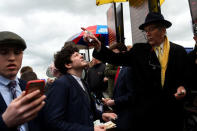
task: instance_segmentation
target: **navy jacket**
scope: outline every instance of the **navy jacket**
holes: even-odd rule
[[[64,131],[62,130],[71,131],[93,131],[93,123],[96,113],[99,117],[101,115],[95,108],[95,106],[88,94],[89,93],[85,92],[72,75],[68,74],[64,75],[63,75],[54,82],[51,89],[50,88],[49,93],[47,96],[47,102],[46,106],[43,111],[45,124],[44,130],[53,131]]]
[[[117,126],[116,130],[117,129],[119,131],[126,130],[130,130],[132,126],[132,111],[132,105],[129,103],[132,103],[133,98],[132,97],[133,93],[132,86],[133,88],[132,82],[133,84],[133,77],[131,72],[131,68],[123,66],[120,71],[117,81],[115,85],[113,94],[113,98],[115,102],[115,104],[113,107],[114,112],[118,115],[118,119],[115,122]]]

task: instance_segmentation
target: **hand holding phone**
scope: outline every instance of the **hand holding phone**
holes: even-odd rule
[[[89,31],[83,27],[80,28],[87,34],[91,36],[93,36],[93,33],[90,31]],[[93,44],[95,41],[94,39],[90,38],[87,39],[89,43]]]

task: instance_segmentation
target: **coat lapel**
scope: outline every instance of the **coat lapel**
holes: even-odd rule
[[[68,74],[67,76],[68,80],[72,83],[73,87],[77,89],[75,90],[78,90],[81,95],[78,97],[82,97],[82,98],[84,102],[87,106],[89,109],[90,110],[91,110],[90,107],[90,103],[89,94],[83,90],[79,83],[78,82],[72,75]]]
[[[6,110],[7,106],[4,100],[2,95],[1,94],[0,92],[0,114],[4,112]]]
[[[167,66],[166,70],[165,75],[164,88],[165,86],[165,82],[166,84],[165,80],[166,82],[169,74],[169,69],[170,71],[169,67],[173,67],[168,65],[173,65],[173,61],[174,63],[173,59],[175,51],[174,50],[174,46],[170,41],[170,49],[169,53]]]

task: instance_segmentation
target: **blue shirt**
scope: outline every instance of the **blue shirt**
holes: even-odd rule
[[[8,87],[7,87],[11,80],[8,79],[0,75],[0,92],[4,100],[7,105],[7,106],[11,103],[12,99],[12,95]],[[17,97],[20,96],[20,95],[22,92],[21,88],[20,88],[18,79],[17,78],[15,79],[16,83],[16,93]],[[20,126],[20,131],[28,131],[28,128],[27,123],[24,124]]]

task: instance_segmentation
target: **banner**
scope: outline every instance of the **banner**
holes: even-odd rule
[[[135,7],[139,7],[144,4],[144,3],[148,1],[149,0],[129,0],[131,6]],[[157,2],[159,2],[161,7],[161,5],[162,5],[165,0],[159,0],[161,1],[155,0],[151,0],[150,4],[151,3],[152,5],[153,2],[156,3],[157,6]]]
[[[96,0],[96,5],[98,6],[104,4],[115,2],[127,2],[129,0]]]

